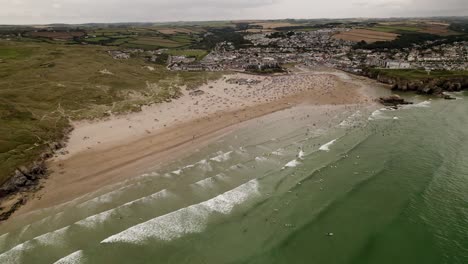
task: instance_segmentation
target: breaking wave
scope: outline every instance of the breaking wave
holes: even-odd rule
[[[296,160],[293,160],[287,163],[283,168],[283,169],[288,168],[292,168],[296,167],[301,164],[298,160],[294,159]]]
[[[337,140],[338,139],[335,139],[323,145],[319,148],[319,150],[324,151],[330,151],[330,146],[334,144]]]
[[[77,251],[69,255],[64,257],[53,263],[54,264],[78,264],[82,262],[83,256],[83,251],[81,250],[79,251]]]
[[[218,155],[210,159],[210,160],[218,162],[221,162],[226,161],[230,159],[230,154],[231,156],[232,151],[228,151],[230,152],[222,153],[224,152],[219,152]]]
[[[429,108],[431,104],[431,102],[426,100],[426,101],[421,102],[416,104],[408,105],[404,105],[400,108],[404,109],[421,108]]]
[[[252,180],[234,189],[202,203],[183,208],[132,227],[122,232],[105,239],[100,243],[112,243],[119,242],[141,244],[148,239],[156,239],[168,241],[182,237],[185,235],[202,232],[206,228],[208,219],[213,213],[218,213],[226,215],[230,213],[236,205],[239,205],[254,197],[259,195],[259,185],[257,180]]]
[[[386,108],[383,108],[376,110],[369,116],[368,120],[371,121],[376,120],[389,119],[390,117],[384,115],[384,111],[389,110]]]

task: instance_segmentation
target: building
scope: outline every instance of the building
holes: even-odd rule
[[[385,65],[386,68],[391,69],[407,69],[411,68],[411,64],[407,62],[388,61],[387,61]]]

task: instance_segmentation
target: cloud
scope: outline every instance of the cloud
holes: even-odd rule
[[[288,18],[365,17],[461,15],[468,14],[467,0],[324,0],[172,0],[0,0],[0,24],[54,23],[120,22],[135,22],[203,20],[258,19]]]

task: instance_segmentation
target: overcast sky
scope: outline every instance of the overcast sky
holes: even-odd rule
[[[430,16],[468,16],[468,0],[0,0],[0,24],[29,24],[62,23],[113,22],[143,22],[176,21],[218,20],[247,19],[311,18],[379,17]]]

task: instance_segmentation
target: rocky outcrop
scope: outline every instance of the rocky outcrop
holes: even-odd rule
[[[440,96],[445,99],[448,100],[455,100],[458,99],[450,95],[444,93],[443,92]]]
[[[422,78],[412,79],[408,78],[394,77],[379,73],[372,72],[368,71],[370,72],[365,72],[365,75],[374,79],[378,80],[380,82],[391,85],[393,90],[408,91],[414,91],[420,93],[429,94],[433,94],[437,95],[441,94],[445,91],[451,92],[460,91],[468,88],[468,76],[440,77],[427,75],[429,76],[426,78]]]
[[[26,200],[25,198],[21,197],[20,197],[16,199],[14,198],[12,198],[13,203],[9,205],[6,205],[6,207],[3,203],[1,208],[0,206],[0,221],[4,221],[8,219],[11,215],[23,205],[25,204]]]
[[[13,193],[21,192],[30,190],[39,183],[39,180],[45,176],[47,172],[47,169],[44,161],[36,162],[28,168],[23,166],[24,167],[17,168],[13,176],[5,183],[0,187],[0,199],[1,199]]]
[[[12,177],[0,187],[0,221],[6,220],[27,201],[34,192],[40,189],[40,180],[47,176],[47,168],[44,160],[34,163],[28,167],[23,166],[17,169]]]
[[[204,94],[206,93],[202,90],[194,90],[196,91],[192,91],[188,94],[191,96],[199,96]]]
[[[390,95],[392,96],[383,97],[379,98],[379,102],[384,105],[387,106],[391,106],[396,108],[400,105],[404,105],[413,104],[412,102],[409,102],[397,95]]]
[[[10,178],[0,186],[0,221],[6,220],[17,210],[24,204],[26,203],[28,199],[34,196],[35,192],[41,188],[41,180],[47,177],[48,173],[46,162],[49,158],[53,157],[54,153],[58,153],[64,146],[64,144],[59,142],[56,142],[47,144],[47,150],[43,152],[37,160],[29,165],[18,167]],[[70,132],[72,130],[66,130],[66,133]]]

